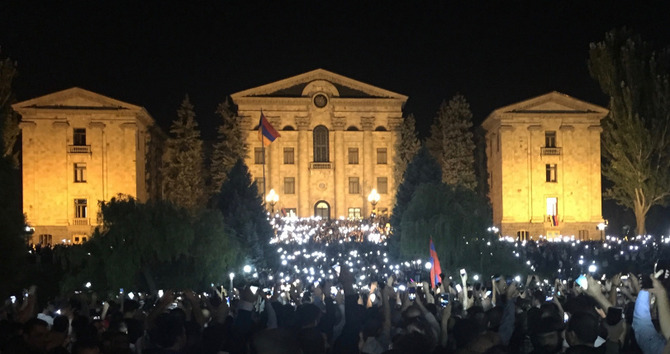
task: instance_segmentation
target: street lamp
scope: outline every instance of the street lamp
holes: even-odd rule
[[[274,189],[271,189],[268,193],[266,197],[266,202],[270,204],[271,206],[271,212],[274,216],[274,207],[277,202],[278,202],[279,198],[278,194],[276,193]]]
[[[371,203],[372,207],[372,215],[374,215],[375,211],[376,204],[379,202],[380,198],[380,196],[376,189],[372,189],[369,195],[368,196],[368,201]]]

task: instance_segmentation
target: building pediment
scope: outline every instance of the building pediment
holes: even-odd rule
[[[609,111],[604,108],[575,98],[568,95],[553,91],[553,92],[500,108],[494,111],[494,114],[550,114],[596,114],[600,113],[606,115]]]
[[[408,97],[404,95],[393,92],[358,81],[323,69],[317,69],[312,71],[260,86],[235,93],[230,96],[235,100],[245,97],[308,97],[317,92],[326,92],[330,97],[351,98],[383,98],[400,100],[404,102]]]
[[[47,110],[117,110],[140,111],[144,110],[143,108],[83,89],[76,87],[49,94],[29,100],[17,103],[11,106],[17,111],[21,112],[28,109]]]

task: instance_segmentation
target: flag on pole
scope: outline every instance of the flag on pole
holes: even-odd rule
[[[259,140],[266,146],[270,145],[275,139],[281,136],[274,128],[267,119],[264,115],[262,111],[261,112],[258,130]]]
[[[440,264],[434,244],[432,238],[430,240],[430,258],[431,268],[430,273],[431,283],[431,287],[436,287],[436,284],[441,282],[440,275],[442,272]]]

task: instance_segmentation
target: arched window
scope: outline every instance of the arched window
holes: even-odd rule
[[[355,126],[350,126],[345,130],[350,131],[359,131],[359,129]]]
[[[328,220],[330,217],[330,208],[329,204],[325,201],[322,200],[317,202],[314,207],[314,214],[316,217],[320,217],[323,219]]]
[[[289,125],[285,125],[287,126],[284,126],[282,130],[287,131],[295,131],[294,127]]]
[[[375,128],[375,131],[387,131],[387,129],[383,126],[379,126]]]
[[[329,162],[329,131],[325,126],[321,125],[314,128],[313,132],[313,136],[314,162]]]

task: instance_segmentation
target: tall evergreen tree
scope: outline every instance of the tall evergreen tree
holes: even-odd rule
[[[203,157],[203,146],[192,105],[187,95],[177,112],[177,118],[172,124],[170,131],[171,135],[167,142],[167,146],[164,157],[164,198],[176,205],[193,212],[202,207],[205,200]]]
[[[645,222],[647,213],[653,205],[666,205],[670,196],[670,49],[656,51],[638,35],[624,29],[612,31],[606,34],[604,41],[592,44],[589,53],[589,69],[592,77],[598,81],[602,89],[610,98],[609,106],[610,114],[603,120],[602,151],[604,159],[602,174],[614,185],[605,191],[605,196],[628,208],[632,209],[635,215],[638,234],[646,234]]]
[[[19,133],[19,115],[10,107],[15,100],[12,88],[13,81],[17,74],[16,64],[8,58],[4,59],[0,59],[0,132],[3,132],[0,136],[0,157],[8,157],[13,166],[18,166],[19,149],[17,148],[16,143]]]
[[[431,129],[431,134],[426,144],[428,148],[442,168],[442,178],[444,183],[454,186],[461,186],[471,190],[475,190],[477,183],[474,168],[474,153],[475,147],[471,130],[473,125],[471,109],[464,96],[456,95],[448,102],[444,101],[439,108]]]
[[[19,132],[18,125],[18,116],[12,109],[10,105],[14,99],[12,88],[13,79],[16,74],[15,64],[9,59],[0,60],[0,274],[3,274],[3,279],[0,283],[0,298],[7,298],[11,290],[15,290],[19,285],[25,265],[25,222],[21,207],[21,178],[18,166],[18,154],[14,147]]]
[[[248,252],[252,261],[259,267],[271,266],[275,264],[274,254],[269,246],[269,241],[273,234],[273,230],[269,222],[267,212],[264,207],[256,183],[251,181],[251,176],[247,167],[243,160],[239,159],[228,174],[228,178],[223,184],[218,197],[218,206],[223,215],[225,224],[233,231],[239,241]]]
[[[394,165],[393,169],[394,185],[397,186],[401,184],[403,180],[403,175],[408,165],[421,147],[421,144],[418,138],[415,126],[416,123],[413,114],[409,114],[403,121],[403,124],[401,125],[398,139],[395,144],[395,153],[393,159]]]
[[[246,137],[242,127],[242,120],[237,115],[235,107],[227,96],[226,100],[217,107],[216,113],[221,117],[222,121],[218,129],[218,136],[217,141],[213,147],[210,172],[211,176],[210,187],[210,194],[214,194],[219,192],[223,183],[227,178],[228,174],[238,160],[243,159],[247,156]]]
[[[393,236],[389,242],[390,250],[393,256],[398,256],[401,239],[404,237],[401,222],[404,214],[416,190],[420,185],[428,183],[441,183],[442,175],[440,167],[424,145],[421,147],[407,167],[403,176],[403,181],[399,186],[396,195],[396,199],[390,221],[393,231]]]

